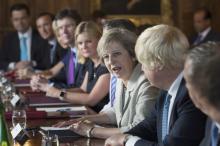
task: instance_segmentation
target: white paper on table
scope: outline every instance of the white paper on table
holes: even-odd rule
[[[75,107],[51,107],[43,108],[45,107],[36,108],[37,111],[41,111],[52,112],[67,111],[67,112],[70,111],[70,112],[74,111],[72,112],[77,111],[86,111],[86,107],[84,106],[79,106]]]

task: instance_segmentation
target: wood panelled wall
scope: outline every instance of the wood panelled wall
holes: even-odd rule
[[[54,13],[54,14],[60,10],[64,8],[69,7],[78,10],[78,11],[84,20],[89,18],[92,10],[91,6],[94,1],[95,0],[0,0],[0,45],[1,43],[2,37],[7,31],[12,30],[12,26],[11,26],[9,9],[11,5],[18,2],[22,2],[27,4],[30,8],[32,16],[32,20],[33,26],[35,23],[35,19],[37,15],[41,12],[46,11]],[[192,25],[193,12],[197,7],[204,6],[208,7],[211,11],[213,15],[213,26],[216,30],[220,31],[220,8],[219,10],[220,1],[218,0],[171,0],[172,2],[172,9],[173,13],[174,25],[178,27],[184,31],[187,35],[188,36],[192,35],[193,31],[193,23]]]

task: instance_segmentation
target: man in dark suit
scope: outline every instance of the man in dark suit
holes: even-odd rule
[[[106,140],[106,146],[147,146],[195,146],[199,144],[203,137],[206,117],[195,107],[190,99],[187,91],[185,85],[182,72],[186,52],[189,48],[189,44],[184,34],[176,28],[166,25],[158,25],[145,30],[139,37],[136,44],[135,49],[138,60],[142,63],[142,68],[151,84],[163,90],[159,96],[154,109],[148,117],[125,134],[115,135]]]
[[[184,77],[185,77],[190,96],[195,105],[204,113],[210,117],[210,118],[207,122],[206,130],[206,134],[200,146],[220,146],[219,140],[220,124],[220,87],[220,77],[219,79],[220,70],[219,66],[220,62],[220,44],[212,42],[209,42],[196,47],[188,54],[186,61],[184,69]]]
[[[208,41],[220,41],[220,35],[219,33],[214,31],[211,27],[211,21],[212,17],[211,13],[208,9],[204,8],[199,8],[201,9],[196,10],[194,14],[193,21],[194,21],[194,25],[195,31],[198,33],[191,39],[191,43],[194,47],[195,46]]]
[[[0,68],[5,70],[8,69],[21,69],[30,66],[32,66],[38,69],[43,69],[45,68],[45,64],[41,61],[44,56],[44,50],[46,43],[38,34],[35,30],[31,28],[30,23],[30,13],[29,8],[24,4],[20,4],[20,3],[12,6],[10,10],[12,23],[16,31],[8,34],[4,39],[3,44],[3,46],[0,51]]]
[[[45,50],[45,52],[47,55],[46,59],[45,57],[45,62],[50,62],[49,66],[47,67],[49,68],[53,66],[59,62],[65,55],[67,52],[68,51],[64,49],[60,46],[55,37],[52,26],[52,23],[54,19],[54,15],[48,12],[41,12],[36,19],[36,26],[39,33],[42,38],[45,39],[48,43],[48,49]]]
[[[66,55],[67,51],[67,50],[61,47],[57,40],[53,31],[52,24],[52,23],[54,19],[54,15],[48,12],[41,12],[36,19],[36,23],[37,29],[42,38],[46,40],[48,42],[47,49],[45,49],[45,56],[47,57],[42,58],[47,66],[48,64],[47,69],[49,69],[56,65],[59,61],[61,61],[64,56]],[[65,71],[63,68],[56,76],[49,80],[56,83],[57,84],[65,84],[66,79],[65,76]]]
[[[80,65],[77,61],[78,55],[77,50],[75,46],[75,31],[76,27],[79,23],[81,21],[81,17],[80,16],[76,10],[68,9],[64,9],[57,13],[55,20],[57,29],[57,33],[62,41],[62,43],[68,46],[68,50],[67,54],[63,57],[64,58],[52,68],[49,71],[50,77],[55,75],[59,72],[64,68],[66,77],[66,85],[62,85],[63,88],[76,87],[80,87],[84,78],[85,74],[85,72],[84,65]],[[33,89],[37,89],[39,86],[39,84],[46,84],[49,82],[43,77],[42,76],[40,80],[38,76],[33,76],[31,81],[32,87]],[[70,80],[70,78],[73,79],[73,78],[76,80]],[[69,63],[72,62],[72,64]],[[74,72],[73,70],[74,67]]]

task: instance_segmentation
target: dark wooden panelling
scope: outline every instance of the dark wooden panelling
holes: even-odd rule
[[[79,12],[83,19],[89,19],[91,11],[91,8],[92,2],[96,2],[93,0],[0,0],[0,44],[4,33],[12,29],[9,10],[10,6],[15,3],[21,2],[25,3],[30,7],[32,16],[32,24],[35,24],[35,19],[38,14],[43,11],[46,11],[54,13],[54,14],[60,10],[68,7],[71,8],[75,9]],[[172,2],[173,15],[174,21],[174,25],[178,26],[181,29],[189,36],[193,33],[193,26],[192,21],[193,11],[198,7],[203,6],[207,6],[211,11],[213,15],[213,26],[216,30],[220,31],[220,8],[219,10],[220,1],[218,0],[171,0]]]

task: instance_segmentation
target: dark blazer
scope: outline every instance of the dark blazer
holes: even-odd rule
[[[67,49],[63,49],[59,44],[57,41],[55,48],[55,50],[53,56],[54,58],[52,63],[50,57],[51,45],[48,44],[47,48],[49,49],[45,49],[45,54],[47,56],[41,59],[44,59],[44,64],[45,64],[47,69],[49,69],[53,67],[55,65],[60,61],[61,61],[64,56],[65,56],[68,51]],[[55,87],[60,88],[61,88],[65,87],[66,81],[66,76],[64,68],[55,76],[49,80],[55,83]]]
[[[205,136],[202,141],[200,145],[201,146],[211,146],[211,129],[213,122],[211,119],[208,119],[206,125],[206,129]],[[220,143],[218,143],[218,146],[220,146]]]
[[[220,41],[220,33],[216,32],[212,29],[211,29],[205,38],[198,44],[197,45],[210,41]],[[196,40],[198,36],[199,35],[195,35],[191,40],[191,44],[193,45],[193,44]]]
[[[68,76],[69,66],[69,61],[71,50],[72,49],[68,49],[68,51],[66,55],[62,60],[64,64],[65,77],[66,83],[61,85],[58,84],[57,87],[59,87],[59,86],[63,88],[73,88],[80,87],[84,79],[86,71],[88,70],[88,66],[91,65],[89,61],[87,59],[86,62],[84,64],[78,63],[77,64],[76,69],[75,67],[75,72],[74,77],[75,81],[74,84],[70,85],[67,85]]]
[[[48,69],[52,67],[58,63],[60,61],[61,61],[68,51],[67,49],[63,49],[59,44],[57,41],[55,48],[55,50],[53,56],[54,60],[53,58],[53,62],[51,62],[50,56],[51,46],[48,42],[46,48],[48,49],[45,49],[45,58],[42,58],[47,66],[46,65],[47,69]]]
[[[143,121],[135,127],[128,132],[130,134],[141,137],[142,139],[136,142],[135,146],[198,146],[204,135],[205,129],[205,124],[206,116],[195,107],[189,97],[187,90],[185,86],[185,82],[183,79],[178,90],[176,98],[174,102],[169,125],[169,134],[165,138],[163,142],[162,141],[162,114],[163,106],[167,92],[162,92],[155,105],[154,109],[151,113],[150,117],[148,117]]]
[[[19,41],[18,32],[12,32],[10,33],[4,37],[3,44],[0,51],[0,69],[2,69],[6,70],[10,62],[16,62],[20,61],[20,48]],[[42,58],[45,57],[45,51],[47,44],[47,42],[40,37],[36,30],[32,29],[32,33],[31,48],[31,59],[32,61],[36,61],[37,64],[36,69],[46,69],[46,66],[48,66],[44,63]]]

